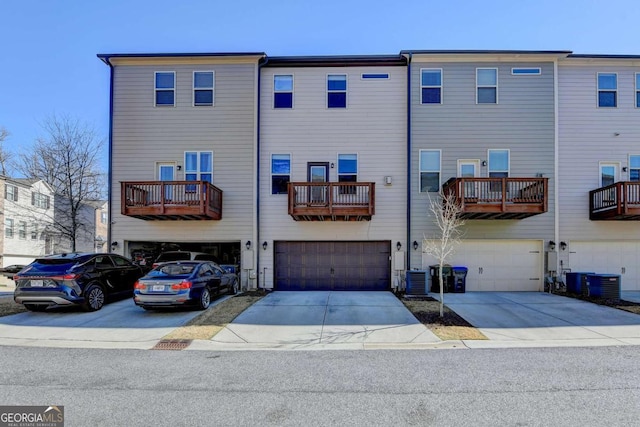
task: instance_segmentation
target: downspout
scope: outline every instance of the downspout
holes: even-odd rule
[[[559,112],[559,104],[558,61],[557,57],[554,61],[554,186],[554,241],[559,245],[560,240],[559,231],[559,221],[560,215],[558,203],[559,203],[559,196],[558,192],[559,186],[559,179],[558,175],[559,171],[559,122],[558,118]],[[556,273],[560,280],[562,280],[562,271],[557,263],[555,267]],[[560,265],[563,262],[557,256],[557,261]]]
[[[406,232],[407,256],[407,270],[411,270],[411,243],[412,241],[410,237],[411,233],[411,102],[412,104],[411,95],[411,69],[412,53],[408,53],[407,74],[407,203],[406,218],[407,228]]]
[[[260,137],[261,93],[261,70],[268,62],[268,57],[265,55],[262,63],[258,61],[257,90],[257,97],[256,101],[257,105],[256,112],[257,117],[256,122],[256,158],[255,162],[256,166],[256,221],[255,219],[256,229],[255,249],[256,255],[256,269],[255,271],[258,290],[260,287],[260,264],[259,259],[261,245],[260,240],[260,163],[261,156],[260,145]],[[263,277],[264,285],[266,285],[266,277]]]
[[[108,208],[107,241],[107,252],[111,252],[112,248],[111,244],[112,242],[112,220],[113,216],[112,213],[113,209],[112,202],[112,158],[113,150],[112,146],[113,132],[113,108],[114,100],[113,102],[114,86],[114,68],[107,56],[103,61],[110,67],[110,83],[109,106],[109,122],[108,145]],[[124,242],[123,244],[123,251],[124,249]]]

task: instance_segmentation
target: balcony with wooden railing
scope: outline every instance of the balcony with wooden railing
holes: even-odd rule
[[[617,182],[611,185],[599,188],[589,192],[589,214],[591,220],[640,220],[640,182]]]
[[[220,220],[222,216],[222,190],[205,181],[140,181],[136,182],[121,182],[121,214],[144,220]]]
[[[369,221],[375,212],[375,183],[369,182],[323,182],[319,183],[303,182],[289,182],[288,187],[288,211],[295,221]]]
[[[466,219],[521,219],[547,212],[548,206],[548,178],[451,178],[443,186],[443,193],[446,196],[452,193],[459,204],[462,212],[460,217]]]

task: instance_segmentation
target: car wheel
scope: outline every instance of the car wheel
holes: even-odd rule
[[[32,304],[24,304],[24,307],[28,310],[34,312],[42,312],[46,310],[48,306],[44,305]]]
[[[200,310],[204,310],[208,308],[210,304],[211,300],[211,295],[209,289],[205,287],[202,292],[200,298],[198,302],[198,307]]]
[[[105,300],[105,295],[103,289],[99,285],[95,284],[89,286],[85,291],[85,296],[84,302],[82,306],[85,311],[95,311],[99,310],[103,307]]]
[[[238,293],[239,289],[238,279],[236,277],[233,282],[229,287],[228,293],[231,295],[235,295]]]

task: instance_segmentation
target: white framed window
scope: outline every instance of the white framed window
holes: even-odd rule
[[[291,154],[271,154],[271,187],[272,189],[271,194],[288,194],[287,186],[290,181],[291,167]]]
[[[14,221],[13,219],[5,218],[5,237],[9,238],[13,238],[14,236]]]
[[[419,184],[420,192],[437,192],[440,190],[441,180],[441,150],[419,150]]]
[[[193,71],[193,106],[214,106],[214,87],[215,75],[214,71]]]
[[[640,155],[630,155],[629,158],[629,180],[635,182],[640,181]]]
[[[289,109],[293,108],[293,96],[294,84],[293,75],[274,75],[274,97],[273,108],[278,109]]]
[[[498,68],[476,68],[476,104],[498,104]]]
[[[32,205],[36,207],[44,209],[48,209],[50,205],[50,197],[46,195],[36,192],[32,192]]]
[[[13,185],[7,184],[5,186],[5,199],[16,202],[18,201],[18,187]]]
[[[154,73],[154,106],[175,106],[175,72],[171,71],[158,71]]]
[[[358,154],[338,154],[338,182],[358,182]],[[339,186],[339,194],[356,194],[356,187],[350,186]]]
[[[510,169],[510,150],[506,149],[488,149],[488,173],[490,178],[504,178],[509,177]]]
[[[387,73],[362,73],[361,75],[361,79],[366,80],[388,80],[389,78],[389,74]]]
[[[635,73],[635,106],[636,108],[640,108],[640,73]]]
[[[24,221],[19,221],[18,224],[18,235],[19,239],[24,240],[26,240],[27,234],[27,223]]]
[[[347,74],[331,74],[327,76],[327,108],[346,108],[347,102]]]
[[[600,187],[605,187],[613,184],[619,180],[619,172],[620,162],[611,162],[603,161],[599,163],[599,181]]]
[[[37,240],[38,238],[38,227],[37,223],[32,223],[31,226],[31,232],[30,234],[31,240]]]
[[[104,211],[102,211],[101,214],[101,223],[103,224],[107,224],[108,220],[108,213]]]
[[[185,153],[185,181],[206,181],[213,184],[213,151],[190,151]]]
[[[421,104],[442,104],[442,79],[443,73],[442,69],[420,69],[421,78],[420,82],[421,88]]]
[[[539,67],[515,67],[511,69],[511,74],[515,76],[532,76],[541,75],[541,68]]]
[[[605,108],[613,108],[617,107],[617,73],[597,73],[597,87],[598,107]]]

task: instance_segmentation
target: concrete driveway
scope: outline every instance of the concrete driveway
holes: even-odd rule
[[[78,307],[63,308],[44,312],[27,312],[4,317],[0,317],[0,345],[40,346],[57,347],[150,349],[164,336],[176,328],[181,326],[200,313],[200,311],[182,310],[148,311],[136,306],[131,298],[107,304],[100,310],[95,312],[84,312]],[[219,303],[227,298],[223,297],[213,301],[212,305]]]
[[[491,341],[465,341],[466,346],[474,348],[483,347],[557,346],[640,345],[640,316],[632,313],[579,300],[546,293],[532,292],[474,292],[462,294],[444,294],[445,304],[482,332]]]
[[[354,349],[420,345],[438,343],[442,341],[416,319],[391,292],[334,292],[326,291],[280,292],[276,291],[269,294],[245,311],[230,324],[216,335],[211,342],[194,342],[189,349],[258,349],[262,348],[293,349]]]

